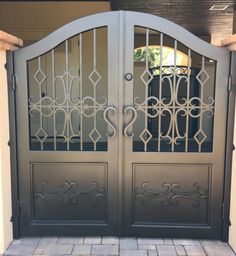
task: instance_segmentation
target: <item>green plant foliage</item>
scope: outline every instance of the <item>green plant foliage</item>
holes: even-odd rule
[[[149,68],[157,67],[160,66],[160,47],[149,47],[148,49],[144,47],[142,48],[140,48],[134,51],[134,61],[138,63],[141,63],[146,62],[146,57],[148,53],[148,60]],[[170,49],[163,48],[162,51],[162,65],[167,65],[167,59],[168,55],[173,54],[173,51]]]

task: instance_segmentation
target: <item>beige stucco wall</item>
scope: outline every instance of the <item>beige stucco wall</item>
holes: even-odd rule
[[[9,244],[12,240],[12,225],[10,221],[11,215],[11,187],[10,164],[10,155],[9,148],[7,144],[9,139],[9,129],[8,106],[7,79],[6,72],[4,65],[6,62],[6,53],[4,50],[0,50],[0,110],[1,108],[0,115],[0,175],[0,256],[5,250]]]

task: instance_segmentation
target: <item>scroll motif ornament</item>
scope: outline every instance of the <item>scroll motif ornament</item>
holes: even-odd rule
[[[76,133],[74,126],[72,122],[73,118],[71,117],[74,115],[81,115],[88,118],[94,117],[98,112],[102,112],[103,117],[105,121],[109,127],[108,129],[107,136],[111,138],[115,137],[116,133],[116,129],[115,125],[111,122],[109,117],[109,113],[114,114],[116,113],[116,108],[112,105],[108,106],[107,98],[103,97],[99,101],[95,98],[88,96],[81,98],[77,97],[75,100],[72,96],[72,92],[75,81],[79,82],[79,76],[72,75],[71,72],[64,71],[64,74],[61,76],[57,76],[55,80],[60,81],[61,86],[63,90],[63,96],[54,98],[49,96],[41,97],[37,100],[33,95],[29,99],[29,114],[32,116],[36,116],[37,113],[44,118],[47,118],[55,116],[61,116],[63,121],[62,129],[58,130],[56,126],[56,132],[57,136],[64,138],[64,141],[73,143],[75,138],[82,135],[80,131]],[[39,141],[43,142],[48,136],[47,132],[42,127],[35,133],[36,137]],[[101,137],[100,133],[96,128],[96,132],[99,137]],[[65,81],[67,77],[67,84]],[[69,129],[69,132],[66,131]]]
[[[86,198],[91,200],[94,205],[98,204],[99,202],[104,200],[106,196],[106,189],[104,188],[100,188],[97,182],[93,182],[92,184],[92,188],[90,190],[86,191],[81,191],[81,189],[78,183],[73,181],[71,182],[66,181],[62,182],[60,186],[53,186],[49,185],[46,181],[41,184],[41,191],[35,193],[35,199],[39,200],[44,204],[48,203],[51,199],[53,199],[60,198],[64,204],[78,204],[81,198],[86,197]]]
[[[178,206],[180,202],[180,199],[187,199],[193,202],[193,206],[195,207],[199,207],[201,202],[203,201],[203,202],[207,201],[208,197],[208,192],[206,189],[202,189],[200,185],[198,183],[194,183],[193,185],[193,189],[191,190],[186,191],[180,190],[180,184],[178,183],[169,183],[167,182],[162,184],[162,190],[160,191],[154,191],[151,187],[149,183],[145,182],[141,185],[141,187],[140,188],[136,188],[135,191],[135,199],[138,200],[144,205],[148,204],[148,202],[152,199],[161,199],[161,204],[164,206]]]

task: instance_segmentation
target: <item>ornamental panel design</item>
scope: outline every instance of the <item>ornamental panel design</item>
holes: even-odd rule
[[[140,200],[143,205],[147,205],[152,199],[160,199],[161,201],[162,206],[176,206],[181,205],[180,201],[184,199],[186,199],[192,202],[193,207],[199,207],[201,202],[206,202],[208,199],[208,191],[205,189],[201,188],[201,187],[198,183],[194,183],[192,187],[193,187],[193,189],[188,191],[186,191],[182,189],[180,184],[178,183],[171,183],[167,182],[162,184],[162,190],[158,191],[154,191],[148,182],[144,182],[141,186],[140,188],[136,188],[136,192],[135,197],[136,200]]]
[[[30,146],[31,150],[44,150],[85,151],[107,151],[107,137],[113,137],[117,134],[115,128],[110,120],[110,116],[116,112],[115,106],[109,103],[108,95],[107,38],[107,28],[104,27],[85,32],[65,41],[47,53],[32,60],[28,61],[29,112],[30,128]]]
[[[196,53],[176,40],[162,33],[145,28],[136,27],[135,31],[134,52],[134,79],[133,102],[133,106],[127,106],[124,110],[124,114],[129,116],[130,120],[124,130],[124,135],[133,140],[133,150],[145,152],[147,151],[168,152],[212,152],[213,136],[214,107],[215,101],[214,97],[215,89],[215,74],[216,62]]]
[[[94,181],[91,185],[91,188],[86,191],[81,191],[79,184],[75,181],[71,182],[66,181],[62,182],[59,186],[55,187],[56,186],[50,186],[46,181],[41,184],[41,191],[35,193],[35,199],[38,200],[44,204],[46,204],[50,202],[50,200],[61,199],[62,203],[65,204],[78,204],[81,198],[85,197],[89,200],[91,200],[92,204],[96,205],[100,201],[105,199],[105,192],[106,194],[105,188],[100,188],[97,182]]]

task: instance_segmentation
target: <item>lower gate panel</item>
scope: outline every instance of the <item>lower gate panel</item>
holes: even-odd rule
[[[149,234],[157,235],[163,226],[168,234],[168,228],[171,234],[176,236],[172,229],[179,228],[179,234],[181,234],[181,229],[197,229],[202,228],[206,230],[210,228],[210,208],[211,194],[212,172],[211,165],[167,164],[144,164],[134,163],[132,174],[133,179],[132,200],[132,207],[131,216],[132,214],[131,227],[132,231],[139,230],[139,234],[145,235],[145,229]]]
[[[31,163],[31,227],[36,231],[38,226],[42,232],[51,234],[51,230],[58,234],[58,230],[63,226],[63,235],[68,229],[68,234],[73,234],[73,229],[75,229],[75,234],[83,233],[94,233],[98,232],[102,233],[109,227],[108,212],[108,182],[107,163]]]

